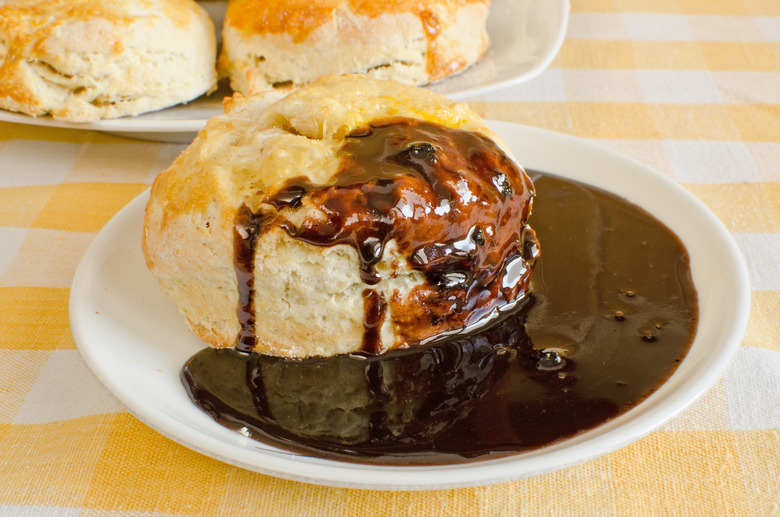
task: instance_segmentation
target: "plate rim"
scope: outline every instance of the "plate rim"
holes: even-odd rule
[[[705,368],[694,377],[678,378],[688,358],[684,359],[677,371],[655,392],[631,410],[595,428],[558,443],[529,452],[498,459],[444,466],[403,467],[366,465],[304,457],[282,452],[271,454],[266,451],[259,452],[265,463],[241,461],[235,443],[200,443],[208,435],[169,415],[151,416],[128,387],[119,385],[97,360],[80,306],[82,297],[93,287],[91,274],[102,247],[113,238],[111,231],[146,204],[147,190],[121,209],[97,235],[83,256],[72,282],[69,304],[71,330],[78,349],[88,365],[98,378],[136,418],[159,433],[191,449],[231,465],[277,477],[328,486],[382,490],[429,490],[487,485],[534,476],[589,460],[634,442],[657,428],[691,404],[717,381],[740,344],[745,333],[750,306],[750,289],[746,265],[733,239],[723,225],[707,207],[681,186],[657,171],[626,156],[591,142],[552,131],[507,122],[487,121],[491,128],[506,141],[516,156],[518,140],[530,139],[525,145],[539,144],[562,146],[581,155],[594,156],[607,163],[621,164],[633,170],[632,175],[646,176],[687,203],[688,207],[707,220],[711,233],[725,245],[722,259],[730,264],[731,280],[736,295],[727,334],[713,353],[706,357]],[[553,169],[564,153],[540,159],[551,161]],[[541,161],[532,159],[523,164],[530,169],[541,169],[533,163]],[[545,170],[568,178],[567,170]],[[436,482],[430,481],[431,473],[436,473]],[[691,348],[697,345],[700,331]]]

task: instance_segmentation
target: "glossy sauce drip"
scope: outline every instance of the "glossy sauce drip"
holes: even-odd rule
[[[687,352],[695,334],[698,309],[686,251],[677,238],[652,216],[619,198],[590,187],[546,175],[533,174],[538,193],[532,222],[545,249],[534,274],[532,291],[520,309],[482,332],[442,343],[370,357],[343,356],[297,361],[209,348],[193,356],[183,369],[182,376],[193,400],[223,425],[248,432],[252,437],[295,453],[362,463],[414,465],[458,463],[505,456],[548,445],[598,425],[622,413],[642,401],[670,376]]]
[[[236,272],[239,298],[237,312],[241,326],[236,339],[236,346],[238,350],[251,351],[255,345],[255,337],[254,333],[255,315],[253,306],[254,288],[254,252],[257,239],[268,218],[262,214],[255,214],[244,205],[238,211],[234,227],[234,267]]]
[[[371,354],[379,353],[378,344],[381,343],[380,330],[386,314],[387,304],[383,293],[370,289],[364,289],[362,294],[364,306],[364,318],[363,322],[364,328],[364,332],[362,350]]]
[[[411,119],[392,119],[352,131],[340,151],[340,169],[327,185],[315,185],[303,177],[293,178],[261,200],[261,205],[273,208],[263,218],[244,208],[237,217],[236,227],[252,227],[250,220],[265,225],[246,235],[257,235],[276,225],[295,239],[317,246],[349,245],[357,251],[362,282],[371,287],[383,279],[375,267],[383,258],[386,246],[392,239],[411,269],[424,273],[427,282],[417,287],[409,300],[388,299],[383,302],[392,305],[392,314],[404,316],[405,344],[416,344],[438,325],[444,330],[463,327],[479,320],[496,308],[521,297],[527,287],[538,251],[534,231],[525,226],[534,190],[529,177],[489,139],[481,135]],[[287,217],[288,212],[304,205],[318,214],[294,225]],[[379,331],[366,333],[364,353],[382,352]],[[236,244],[236,269],[244,271],[244,256],[252,253],[249,241]],[[250,319],[243,303],[239,310],[243,333],[249,332]],[[367,313],[364,319],[369,322],[374,316]],[[246,232],[236,235],[240,241]]]

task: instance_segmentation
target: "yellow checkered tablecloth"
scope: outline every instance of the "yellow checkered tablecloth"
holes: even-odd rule
[[[478,488],[413,492],[383,492],[330,488],[282,480],[238,469],[191,451],[154,432],[125,411],[91,374],[76,349],[68,323],[68,291],[79,259],[98,231],[119,209],[147,187],[184,146],[131,140],[98,133],[0,123],[0,515],[459,515],[780,515],[780,0],[574,0],[565,44],[551,67],[536,79],[471,100],[471,105],[485,117],[541,127],[585,138],[637,158],[682,184],[709,207],[732,234],[747,259],[752,287],[752,310],[746,337],[722,379],[688,410],[638,442],[586,463],[529,479]]]

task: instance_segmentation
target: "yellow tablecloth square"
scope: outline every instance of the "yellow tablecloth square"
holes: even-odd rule
[[[46,204],[53,194],[57,187],[53,185],[10,187],[0,190],[0,226],[17,227],[31,227],[40,212],[42,205]]]
[[[740,466],[736,458],[736,447],[733,432],[700,432],[686,431],[655,433],[638,442],[613,453],[611,482],[620,497],[616,502],[616,513],[623,515],[640,514],[651,515],[681,515],[705,508],[715,514],[726,515],[740,509],[751,508],[751,498],[742,481]],[[683,499],[679,494],[687,494]]]
[[[33,225],[38,228],[42,228],[78,232],[98,232],[116,212],[149,186],[145,184],[121,184],[103,183],[75,184],[64,183],[58,186],[47,203],[42,208]]]
[[[64,337],[70,335],[70,328],[68,324],[68,308],[69,288],[60,288],[0,287],[0,306],[4,308],[0,313],[0,348],[7,350],[36,350],[59,349]]]

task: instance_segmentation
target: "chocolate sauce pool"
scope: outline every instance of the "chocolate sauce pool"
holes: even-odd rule
[[[601,190],[545,174],[531,173],[537,191],[531,223],[543,248],[532,279],[531,292],[522,307],[485,331],[439,344],[388,353],[381,356],[340,356],[324,359],[291,360],[229,350],[205,349],[190,358],[181,375],[193,401],[225,426],[247,433],[255,439],[300,454],[370,464],[426,465],[456,463],[500,457],[545,446],[601,424],[641,402],[671,375],[690,347],[696,329],[697,297],[690,275],[688,255],[677,237],[645,211]]]

